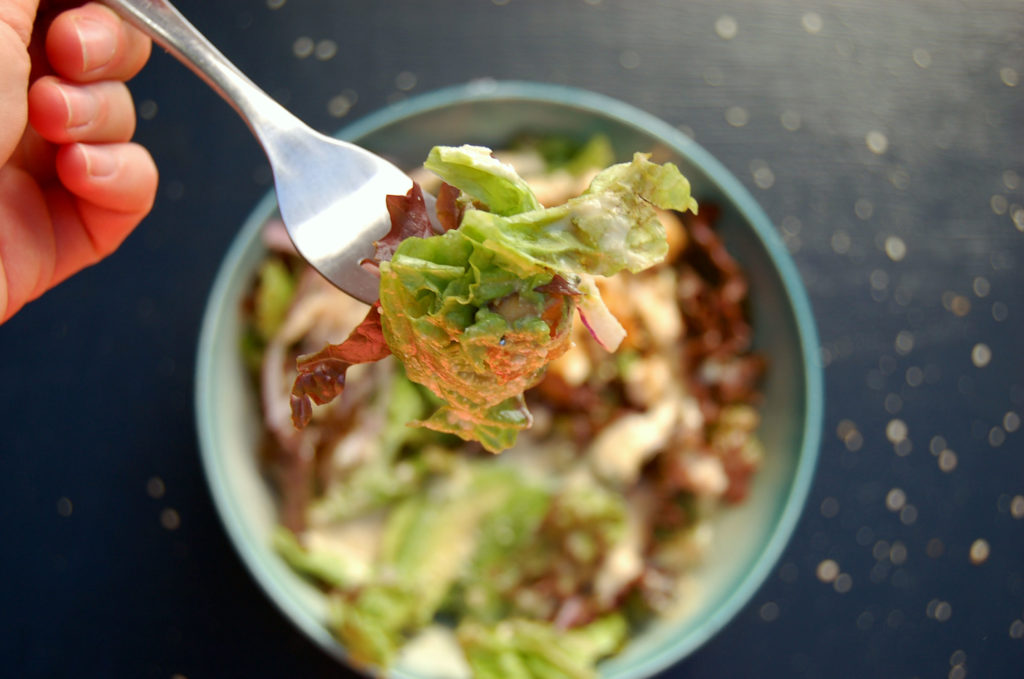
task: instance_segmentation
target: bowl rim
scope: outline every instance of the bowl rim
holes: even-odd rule
[[[802,366],[805,407],[794,476],[771,535],[745,575],[718,608],[691,631],[631,665],[627,671],[614,674],[615,679],[650,676],[686,658],[726,626],[759,589],[784,551],[802,514],[815,472],[821,441],[824,410],[824,380],[814,313],[798,270],[770,219],[744,185],[716,158],[680,130],[653,115],[624,102],[596,92],[563,85],[525,81],[481,79],[428,92],[393,103],[343,127],[335,136],[352,142],[379,129],[414,116],[460,104],[475,102],[525,101],[560,105],[596,114],[657,138],[703,169],[709,182],[731,201],[765,249],[779,277],[794,314]],[[200,330],[197,352],[194,402],[201,461],[219,518],[248,572],[291,622],[331,655],[346,662],[346,652],[330,633],[286,592],[247,535],[243,520],[227,492],[226,471],[213,454],[215,439],[208,380],[213,371],[213,351],[219,317],[235,312],[226,296],[254,235],[276,203],[272,189],[252,210],[222,260],[209,295]],[[402,677],[404,673],[391,670],[388,675]]]

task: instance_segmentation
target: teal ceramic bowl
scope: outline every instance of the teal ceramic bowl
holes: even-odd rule
[[[600,131],[610,137],[618,154],[627,159],[635,150],[654,150],[659,160],[672,159],[692,182],[693,195],[702,203],[716,203],[722,210],[717,229],[749,277],[756,350],[770,359],[760,435],[767,453],[746,503],[721,513],[714,523],[716,539],[704,567],[695,572],[699,593],[681,618],[651,625],[619,655],[599,665],[602,678],[634,679],[651,675],[683,659],[722,628],[746,604],[773,568],[795,527],[809,490],[819,446],[823,406],[822,373],[812,312],[799,275],[769,219],[741,183],[711,155],[677,129],[629,105],[593,93],[543,84],[483,81],[429,93],[395,104],[345,128],[339,135],[386,156],[405,167],[418,167],[433,145],[472,143],[497,148],[519,133],[559,134],[585,139]],[[257,582],[288,619],[326,651],[344,661],[345,651],[324,626],[326,611],[322,597],[283,563],[270,547],[270,534],[276,520],[275,497],[258,470],[257,453],[260,430],[258,398],[251,390],[239,353],[240,301],[264,252],[258,231],[276,209],[272,194],[259,203],[235,240],[220,269],[205,312],[198,351],[196,409],[201,453],[212,494],[229,536]],[[391,675],[410,679],[442,676],[434,669],[399,665]]]

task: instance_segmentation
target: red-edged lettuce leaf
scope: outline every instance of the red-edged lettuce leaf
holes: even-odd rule
[[[438,220],[445,231],[456,229],[460,224],[464,210],[464,207],[458,201],[461,191],[447,183],[443,182],[438,192],[436,204],[436,211]]]
[[[300,356],[297,360],[298,374],[294,382],[290,399],[293,426],[303,428],[310,422],[313,402],[321,406],[339,396],[344,391],[347,369],[353,365],[380,360],[391,353],[384,338],[381,323],[379,303],[372,306],[364,319],[341,344],[328,345],[317,353]],[[385,199],[391,222],[391,228],[387,235],[374,243],[375,256],[363,264],[377,272],[381,261],[389,261],[400,243],[410,237],[427,238],[434,233],[421,188],[417,182],[405,195],[388,195]]]
[[[543,285],[534,288],[535,291],[550,295],[558,294],[576,297],[582,294],[578,286],[560,275],[556,274],[551,281]]]
[[[297,360],[298,374],[293,385],[290,400],[293,425],[298,428],[304,428],[312,417],[312,402],[321,405],[330,401],[341,394],[344,389],[346,372],[352,365],[377,361],[391,354],[385,341],[382,329],[379,303],[370,308],[364,319],[342,343],[328,346],[316,353],[300,356]]]
[[[422,190],[417,182],[405,195],[387,195],[386,204],[391,220],[391,230],[380,240],[374,242],[375,252],[373,259],[378,263],[382,261],[390,261],[399,244],[407,238],[414,237],[424,238],[434,234],[423,196]]]

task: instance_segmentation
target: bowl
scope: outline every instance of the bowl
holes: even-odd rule
[[[695,572],[700,592],[682,617],[649,625],[620,654],[599,664],[600,675],[609,679],[634,679],[651,675],[683,659],[722,628],[749,601],[776,563],[798,520],[809,489],[819,448],[823,403],[822,373],[811,307],[795,267],[769,219],[741,183],[712,156],[679,130],[629,105],[594,93],[538,83],[480,81],[429,93],[394,104],[343,129],[338,135],[386,156],[405,167],[418,167],[433,145],[472,143],[498,148],[518,133],[554,133],[584,140],[597,132],[607,134],[619,156],[628,157],[636,150],[653,150],[657,158],[673,160],[690,180],[697,201],[719,205],[718,233],[749,276],[755,350],[770,359],[759,433],[766,455],[746,502],[721,513],[714,519],[715,534],[730,538],[713,542],[704,567]],[[346,652],[325,627],[326,605],[320,593],[297,575],[272,550],[270,537],[277,520],[274,495],[257,466],[261,413],[239,352],[241,301],[265,252],[258,231],[277,209],[271,193],[256,206],[230,248],[216,278],[204,316],[198,350],[195,403],[201,455],[214,501],[232,542],[258,584],[289,620],[328,653],[344,661]],[[391,670],[392,676],[409,679],[426,677],[419,668],[398,666]]]

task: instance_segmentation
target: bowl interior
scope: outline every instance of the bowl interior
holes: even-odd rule
[[[712,522],[716,536],[705,566],[694,573],[691,597],[681,618],[654,623],[621,654],[601,664],[601,677],[644,677],[684,657],[722,627],[754,593],[781,553],[805,500],[818,449],[822,408],[821,370],[817,362],[817,340],[807,299],[794,267],[768,219],[740,183],[712,157],[678,130],[629,106],[595,94],[536,84],[494,83],[443,90],[392,106],[343,130],[341,135],[410,168],[420,165],[432,145],[472,143],[498,148],[520,133],[567,135],[584,141],[598,131],[607,135],[623,160],[637,150],[652,151],[656,160],[673,160],[692,183],[694,195],[702,205],[717,204],[721,214],[716,227],[749,276],[756,349],[770,359],[760,434],[767,456],[747,502],[723,512]],[[209,301],[201,337],[197,373],[197,415],[202,456],[214,498],[233,542],[260,585],[291,620],[328,652],[343,658],[345,653],[323,626],[324,606],[316,591],[291,572],[271,550],[269,536],[276,520],[273,495],[257,469],[255,453],[260,432],[259,408],[238,354],[239,303],[264,252],[258,235],[261,224],[276,211],[273,196],[267,196],[254,210],[223,264]],[[398,677],[431,677],[426,668],[399,666],[392,673]]]

